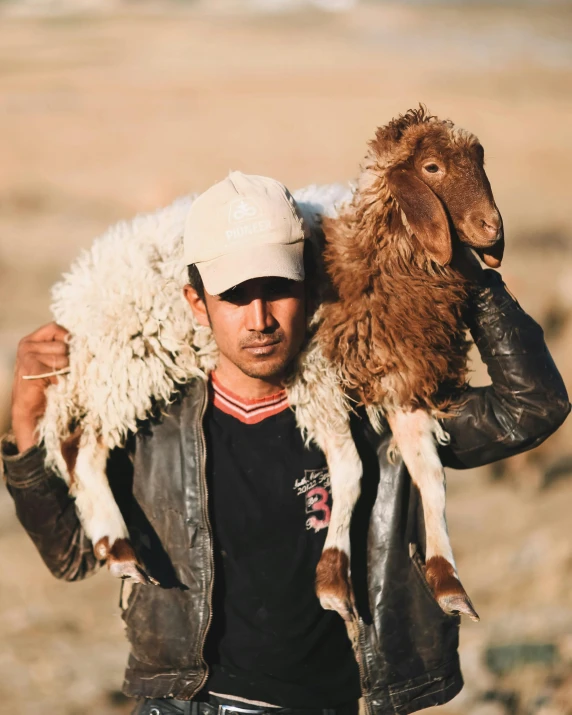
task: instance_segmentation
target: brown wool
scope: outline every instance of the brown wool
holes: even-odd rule
[[[388,188],[387,173],[396,163],[413,154],[422,137],[427,136],[442,147],[448,142],[461,141],[452,132],[449,123],[438,122],[421,110],[413,110],[378,131],[370,146],[365,168],[352,202],[336,219],[324,219],[325,242],[325,264],[335,292],[335,300],[326,306],[318,335],[326,357],[338,365],[345,387],[366,405],[397,405],[404,409],[442,410],[450,404],[452,393],[465,385],[469,343],[461,314],[470,285],[453,267],[439,265],[423,250],[415,237],[407,229],[400,209]]]

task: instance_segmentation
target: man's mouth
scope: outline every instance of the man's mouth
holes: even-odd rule
[[[282,341],[274,339],[274,340],[263,341],[259,341],[250,343],[243,348],[256,355],[266,355],[271,354],[274,350],[276,345],[277,345]]]

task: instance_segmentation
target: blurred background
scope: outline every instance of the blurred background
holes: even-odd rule
[[[477,134],[486,149],[487,171],[505,223],[507,246],[503,277],[524,308],[544,326],[550,349],[572,389],[572,222],[572,5],[568,2],[360,2],[349,0],[208,0],[157,2],[102,0],[0,0],[0,432],[7,427],[12,366],[18,339],[50,319],[50,287],[75,256],[112,222],[166,205],[179,195],[204,189],[233,169],[274,176],[293,189],[315,182],[345,181],[355,176],[374,128],[422,101],[434,112]],[[448,475],[448,516],[461,576],[482,618],[481,624],[463,622],[460,648],[467,687],[453,702],[441,709],[444,715],[570,715],[572,711],[572,420],[536,451],[486,469]],[[104,572],[80,584],[59,583],[49,575],[16,520],[5,489],[0,494],[0,713],[126,714],[133,706],[119,693],[127,652],[118,609],[118,583]],[[474,383],[487,382],[478,359],[474,358]]]

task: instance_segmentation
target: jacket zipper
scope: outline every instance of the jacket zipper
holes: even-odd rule
[[[203,491],[203,512],[210,542],[209,557],[211,576],[208,591],[207,605],[209,610],[208,620],[202,635],[200,650],[204,673],[200,683],[191,695],[191,699],[202,689],[209,675],[209,668],[204,658],[204,648],[207,636],[212,620],[212,598],[214,582],[214,564],[212,528],[208,511],[208,488],[206,476],[206,443],[204,434],[203,421],[208,399],[208,390],[206,390],[203,399],[203,403],[201,407],[199,432],[201,445],[201,484]],[[369,713],[369,708],[365,694],[365,666],[364,668],[362,646],[365,639],[362,620],[360,618],[357,623],[358,633],[357,646],[355,650],[360,680],[366,713]]]
[[[367,700],[366,693],[367,689],[365,683],[366,676],[365,669],[363,645],[365,647],[365,632],[363,626],[363,622],[361,618],[358,618],[357,627],[358,632],[357,637],[356,646],[354,650],[358,667],[362,696],[365,708],[365,712],[369,714],[370,710]]]
[[[207,526],[210,549],[209,547],[210,580],[207,590],[207,597],[208,617],[206,625],[203,632],[200,648],[200,654],[204,670],[203,676],[199,685],[192,694],[191,698],[195,696],[203,687],[209,675],[209,668],[204,658],[204,649],[208,632],[212,621],[212,600],[214,580],[214,566],[213,539],[212,528],[208,511],[208,488],[206,476],[206,443],[203,424],[204,417],[208,400],[208,388],[204,393],[200,416],[199,429],[201,448],[201,485],[203,492],[203,498],[202,502],[204,519]]]

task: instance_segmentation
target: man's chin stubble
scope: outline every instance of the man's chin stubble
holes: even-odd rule
[[[257,363],[249,363],[245,365],[239,365],[242,372],[249,377],[255,378],[257,379],[280,378],[285,376],[287,367],[290,362],[284,361],[279,361],[277,364],[269,360],[267,361],[261,361]]]

